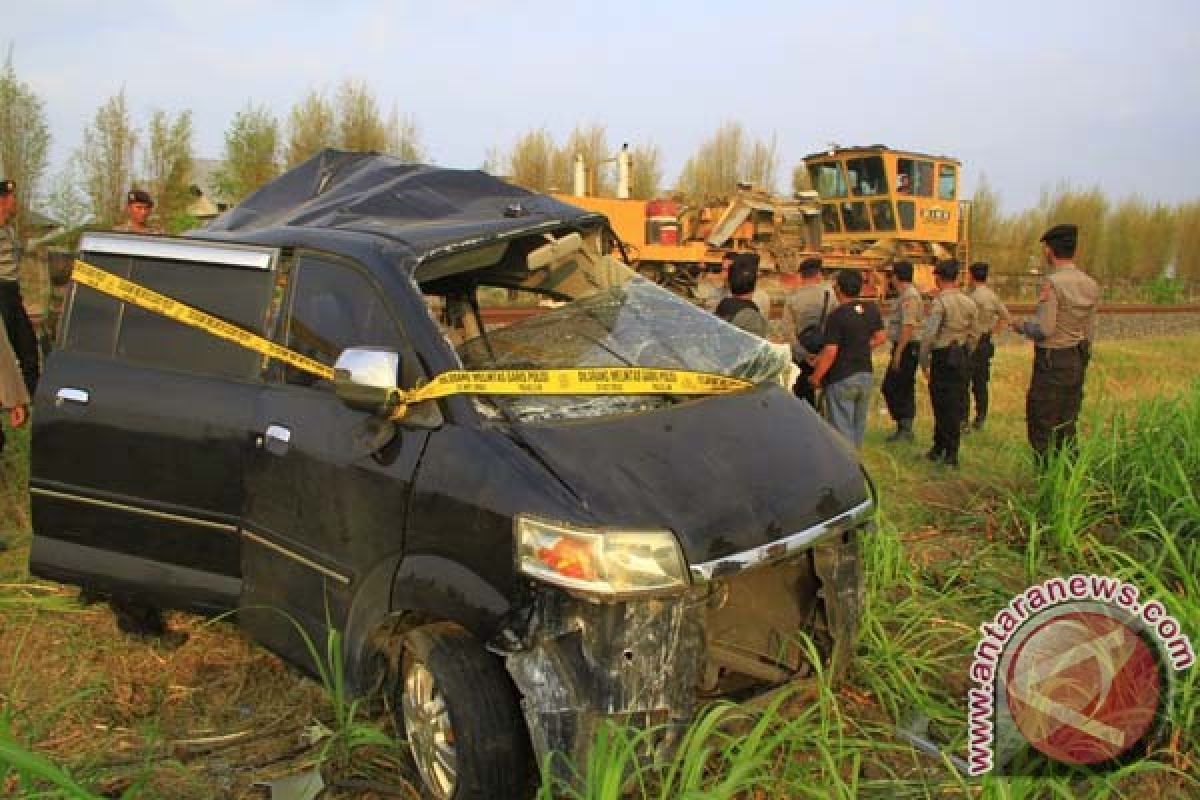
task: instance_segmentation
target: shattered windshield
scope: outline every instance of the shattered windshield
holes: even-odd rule
[[[629,277],[564,305],[467,341],[456,349],[465,369],[523,369],[633,366],[697,371],[740,378],[756,384],[775,380],[789,364],[786,352],[721,320],[676,295],[630,272]],[[500,407],[518,419],[595,416],[637,412],[668,405],[676,399],[658,396],[581,397],[577,396],[495,396],[485,401]]]

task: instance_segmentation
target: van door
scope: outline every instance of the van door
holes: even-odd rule
[[[131,595],[163,607],[210,611],[232,608],[240,592],[240,545],[238,523],[242,505],[242,475],[260,382],[261,358],[227,342],[78,285],[69,300],[59,349],[50,357],[35,400],[31,485],[34,537],[29,563],[33,574],[110,593]],[[81,257],[93,265],[262,334],[278,255],[273,249],[114,234],[88,234],[81,243]]]
[[[357,590],[374,567],[384,569],[402,553],[405,522],[414,473],[429,432],[404,429],[345,406],[335,395],[331,383],[272,362],[254,407],[255,447],[247,469],[240,623],[259,640],[294,663],[311,664],[299,627],[323,651],[329,624],[341,630]],[[330,366],[347,347],[379,346],[401,353],[408,385],[415,383],[417,363],[383,291],[359,265],[327,255],[302,252],[296,256],[291,275],[284,280],[291,287],[277,341]]]

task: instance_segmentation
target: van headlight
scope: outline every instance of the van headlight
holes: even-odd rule
[[[616,599],[638,595],[682,591],[688,584],[688,571],[676,537],[668,530],[587,529],[520,515],[514,520],[518,570],[529,576],[583,594],[609,599]]]

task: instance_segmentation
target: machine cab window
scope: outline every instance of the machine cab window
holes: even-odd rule
[[[926,197],[933,196],[933,162],[908,158],[898,158],[897,163],[897,193]]]
[[[956,182],[957,172],[955,166],[944,164],[939,167],[939,184],[938,195],[940,200],[954,200],[956,196]]]
[[[869,157],[848,159],[846,165],[848,180],[852,194],[858,196],[866,196],[888,194],[888,183],[884,166],[883,160],[879,155]]]
[[[847,186],[840,162],[835,161],[831,162],[820,163],[810,166],[810,176],[812,184],[822,198],[846,197],[847,193]]]

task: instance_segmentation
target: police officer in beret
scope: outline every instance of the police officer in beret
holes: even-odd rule
[[[136,233],[152,235],[160,235],[164,232],[160,226],[149,224],[149,219],[154,207],[153,199],[146,191],[139,189],[132,189],[127,193],[126,212],[126,221],[114,228],[115,231]]]
[[[976,305],[958,286],[959,264],[955,259],[939,261],[934,270],[938,292],[932,303],[921,339],[919,359],[922,370],[928,382],[934,417],[933,446],[926,456],[929,460],[957,468],[962,424],[966,414],[967,383],[970,354],[974,348],[978,311]]]
[[[1100,289],[1096,281],[1077,267],[1074,262],[1078,235],[1077,225],[1061,224],[1048,229],[1040,239],[1050,273],[1042,284],[1034,318],[1014,325],[1014,329],[1034,342],[1034,365],[1026,405],[1027,432],[1030,445],[1041,460],[1061,444],[1072,442],[1076,432],[1076,424],[1082,401],[1084,381],[1095,333],[1095,320],[1100,298]]]
[[[0,179],[0,315],[9,341],[19,363],[21,372],[29,396],[34,395],[40,372],[40,356],[37,337],[24,305],[19,283],[22,251],[12,224],[17,210],[15,181]]]
[[[988,285],[989,264],[985,262],[975,262],[969,268],[969,285],[968,296],[975,302],[978,309],[975,350],[972,355],[968,379],[970,392],[975,402],[975,418],[969,429],[966,424],[970,409],[970,397],[964,418],[964,430],[982,430],[989,407],[990,364],[995,352],[992,337],[1012,322],[1006,306]]]

